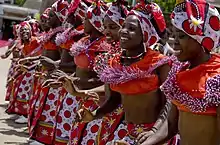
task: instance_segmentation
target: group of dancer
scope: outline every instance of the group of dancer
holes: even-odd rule
[[[177,0],[170,18],[173,26],[174,45],[168,45],[167,28],[166,23],[161,9],[156,3],[140,0],[133,6],[128,6],[127,1],[119,0],[112,2],[81,0],[74,0],[70,3],[65,0],[58,0],[42,14],[39,21],[28,19],[14,26],[14,38],[11,42],[9,48],[1,58],[7,58],[12,52],[13,56],[8,76],[6,99],[9,103],[6,113],[21,115],[15,123],[27,123],[30,140],[30,144],[65,145],[161,145],[220,145],[220,56],[211,51],[219,47],[220,37],[220,17],[217,9],[204,0]],[[153,49],[158,46],[162,47],[159,49]]]

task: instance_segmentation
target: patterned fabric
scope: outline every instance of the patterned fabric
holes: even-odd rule
[[[196,40],[205,48],[210,51],[214,48],[218,47],[219,45],[220,36],[219,27],[220,26],[219,15],[217,9],[210,5],[204,0],[183,0],[178,2],[171,16],[172,22],[173,25],[177,28],[183,31],[191,37]]]
[[[156,43],[160,39],[160,35],[164,33],[166,29],[166,24],[164,19],[163,14],[159,6],[155,3],[146,3],[141,1],[140,3],[136,4],[136,6],[132,9],[128,15],[134,15],[138,17],[141,26],[143,37],[143,39],[145,43],[147,48]]]
[[[52,9],[55,13],[61,22],[64,22],[65,18],[68,13],[68,8],[69,4],[68,1],[64,0],[60,0],[56,1],[52,6]]]
[[[34,19],[29,19],[31,20],[21,22],[19,26],[16,26],[19,32],[19,36],[21,32],[21,28],[25,27],[29,27],[27,28],[30,29],[31,33],[31,36],[36,36],[40,31],[39,27],[39,23]]]
[[[56,123],[55,140],[56,144],[61,144],[61,142],[64,142],[66,144],[69,140],[70,131],[72,130],[72,126],[73,122],[75,122],[76,117],[76,113],[79,108],[79,102],[80,98],[78,97],[72,96],[72,95],[68,93],[62,100],[61,104],[60,109],[58,107],[57,112]]]
[[[104,3],[104,2],[97,0],[96,1],[92,3],[92,5],[88,8],[87,13],[87,17],[92,25],[100,32],[102,33],[104,30],[103,21],[105,14],[106,9],[107,11],[107,7]]]
[[[19,30],[19,24],[15,24],[14,26],[13,24],[13,34],[15,38],[18,37],[20,36],[18,36]]]
[[[98,133],[100,127],[102,123],[102,119],[97,119],[95,120],[94,120],[88,123],[86,128],[83,133],[83,137],[81,143],[81,145],[91,145],[96,144],[96,140]]]
[[[205,115],[216,115],[216,108],[220,103],[219,91],[220,81],[220,76],[218,72],[220,71],[220,56],[212,53],[212,57],[203,65],[198,66],[194,68],[189,71],[185,71],[189,66],[188,64],[172,61],[174,62],[166,80],[160,88],[164,93],[168,99],[172,100],[174,104],[178,107],[179,110],[186,112],[190,112]]]
[[[29,25],[30,24],[33,36],[35,36],[40,33],[40,26],[37,20],[35,19],[32,19],[28,20]]]
[[[112,142],[113,141],[119,140],[123,140],[130,144],[136,144],[135,140],[139,134],[145,131],[148,131],[153,127],[154,123],[148,124],[138,124],[140,125],[128,123],[124,121],[122,121],[124,122],[120,124],[117,129],[114,133],[114,135],[113,139],[109,141],[106,145],[110,145]]]
[[[120,0],[117,2],[113,2],[112,4],[107,11],[106,14],[110,19],[120,26],[122,25],[125,19],[125,17],[128,13],[128,11],[126,7],[124,5],[120,3]],[[122,13],[124,13],[124,17],[123,18]]]
[[[31,85],[32,86],[34,70],[32,70],[30,71],[22,74],[17,77],[14,83],[13,89],[14,89],[13,93],[11,94],[14,95],[10,98],[10,102],[7,111],[7,113],[15,113],[21,115],[27,115],[28,113],[28,103],[31,93],[32,89]]]
[[[110,113],[106,114],[102,119],[102,124],[99,129],[99,133],[97,137],[97,141],[99,145],[106,145],[108,141],[112,141],[112,140],[114,137],[114,132],[118,129],[120,125],[123,125],[124,116],[124,112],[121,104],[119,107]]]
[[[42,19],[48,19],[49,17],[49,13],[51,9],[52,8],[48,8],[42,13],[41,18]]]
[[[35,104],[35,108],[38,108],[35,114],[34,122],[32,123],[33,135],[35,139],[36,140],[43,143],[48,144],[53,144],[52,141],[53,143],[55,133],[55,129],[57,112],[56,111],[59,100],[62,96],[60,92],[61,92],[62,88],[55,89],[51,88],[50,88],[48,93],[45,96],[45,93],[43,93],[43,89],[41,89],[42,93],[38,99]]]
[[[7,77],[7,81],[8,81],[13,77],[15,73],[16,63],[15,61],[12,61],[9,69]],[[6,85],[7,89],[6,94],[5,101],[9,101],[11,96],[13,95],[11,95],[12,93],[13,88],[12,90],[13,85],[12,82],[11,84],[7,84],[7,87]]]
[[[85,18],[88,7],[82,0],[72,0],[72,1],[69,7],[68,11],[68,15],[72,14],[73,12],[74,14],[74,16],[80,18],[83,22],[85,19]]]

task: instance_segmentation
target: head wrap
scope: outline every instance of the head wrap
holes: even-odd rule
[[[32,35],[35,36],[40,33],[40,26],[37,20],[35,19],[30,19],[29,21],[28,19],[28,23],[29,23],[31,27]]]
[[[69,4],[68,1],[64,0],[59,0],[57,1],[52,5],[52,9],[55,13],[61,22],[63,22],[65,19],[68,13],[68,8]]]
[[[49,17],[49,13],[51,9],[52,8],[47,8],[42,14],[40,18],[43,19],[48,19]]]
[[[15,38],[18,37],[20,36],[18,36],[19,32],[19,24],[15,24],[14,26],[13,24],[13,34]]]
[[[32,29],[30,23],[28,21],[24,21],[20,23],[19,26],[19,34],[18,34],[20,38],[20,36],[22,31],[21,30],[22,28],[27,27],[30,31],[32,37]]]
[[[144,44],[147,46],[145,47],[149,47],[158,42],[161,36],[166,30],[166,25],[163,14],[159,6],[155,3],[145,3],[144,1],[140,1],[140,3],[137,3],[134,8],[130,11],[128,15],[133,15],[137,16],[138,20],[139,20],[143,36]]]
[[[205,48],[210,51],[214,48],[216,48],[219,44],[220,35],[219,28],[220,25],[219,16],[217,9],[207,3],[206,0],[180,0],[176,2],[178,3],[177,4],[171,16],[172,24],[177,28],[181,30],[191,37],[196,40]]]
[[[112,3],[112,4],[108,9],[106,13],[107,16],[118,25],[121,26],[123,23],[125,19],[125,17],[128,13],[128,11],[126,7],[124,5],[123,1],[119,0],[117,1]],[[124,18],[123,16],[124,14]]]
[[[103,21],[105,14],[106,9],[107,11],[107,7],[103,1],[97,0],[96,1],[95,0],[89,8],[88,7],[87,13],[87,17],[92,25],[100,32],[102,33],[104,30]]]
[[[80,18],[83,22],[85,19],[86,13],[88,9],[88,7],[85,2],[82,1],[84,0],[72,0],[71,4],[69,6],[68,11],[68,15],[72,14],[73,12],[74,14],[74,16]]]

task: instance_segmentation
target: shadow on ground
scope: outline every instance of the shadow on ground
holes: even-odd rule
[[[25,134],[24,131],[20,131],[22,132],[12,129],[8,130],[10,129],[0,128],[0,134],[7,135],[15,135],[16,136],[28,138],[28,134]]]
[[[15,119],[14,115],[12,118],[4,118],[0,119],[1,123],[6,124],[11,127],[16,129],[20,129],[28,126],[26,125],[28,124],[16,124],[14,121],[14,117]]]
[[[9,104],[0,104],[0,108],[2,108],[6,110],[8,105]]]
[[[15,142],[4,142],[4,144],[13,145],[30,145],[27,143]]]

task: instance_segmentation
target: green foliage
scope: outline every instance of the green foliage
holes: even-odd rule
[[[20,6],[24,6],[22,5],[24,4],[26,0],[15,0],[15,4]]]
[[[39,21],[40,21],[40,13],[36,13],[34,16],[35,19]]]
[[[164,13],[168,13],[172,12],[173,9],[175,5],[175,0],[154,0],[154,2],[158,4],[160,6]]]
[[[66,0],[70,3],[71,3],[72,0]]]

